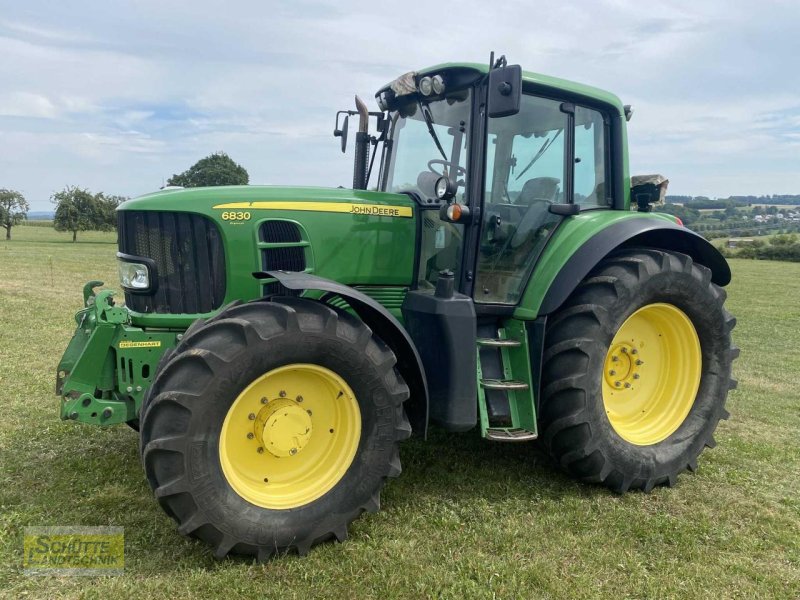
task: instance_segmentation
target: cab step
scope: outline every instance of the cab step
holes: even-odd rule
[[[536,440],[538,436],[537,433],[521,428],[501,428],[491,427],[486,430],[485,438],[492,441],[505,442],[520,442]]]
[[[521,341],[513,339],[489,338],[478,338],[476,343],[480,346],[494,347],[505,348],[515,348],[521,346]]]
[[[532,376],[527,333],[524,322],[511,319],[503,322],[479,324],[477,342],[477,375],[479,412],[482,438],[498,442],[522,442],[537,439],[537,429],[534,399],[532,393]]]
[[[529,385],[523,381],[500,379],[480,379],[480,386],[485,389],[496,390],[525,390],[529,389]]]

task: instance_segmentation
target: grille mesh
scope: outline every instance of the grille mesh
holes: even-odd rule
[[[153,259],[156,266],[156,291],[151,294],[133,294],[125,291],[126,305],[134,311],[145,313],[193,314],[210,312],[221,306],[225,296],[226,280],[223,242],[216,224],[201,215],[186,213],[151,211],[118,211],[119,248],[121,253]]]
[[[271,243],[294,243],[302,241],[301,235],[299,229],[295,223],[284,221],[274,220],[270,220],[262,223],[259,229],[260,242]]]
[[[266,248],[262,249],[262,263],[265,271],[281,270],[286,271],[302,271],[306,268],[305,247],[283,247],[281,248]]]

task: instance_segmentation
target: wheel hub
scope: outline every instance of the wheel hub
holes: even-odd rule
[[[634,389],[636,383],[640,383],[644,373],[641,368],[644,363],[640,349],[644,347],[644,341],[634,339],[612,345],[606,357],[604,372],[605,381],[608,386],[617,390],[628,389]]]
[[[313,429],[311,415],[294,400],[286,398],[279,398],[269,402],[259,412],[254,424],[254,433],[263,448],[275,456],[281,458],[297,455],[307,444],[311,437]]]

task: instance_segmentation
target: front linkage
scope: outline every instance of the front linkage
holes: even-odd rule
[[[61,399],[60,415],[63,420],[74,420],[90,424],[108,425],[120,423],[136,423],[143,398],[154,376],[158,362],[165,350],[174,346],[181,332],[160,330],[154,331],[130,326],[130,312],[126,308],[114,306],[114,292],[108,289],[95,294],[94,288],[104,285],[99,281],[91,281],[84,286],[84,308],[75,314],[77,328],[58,366],[56,392]]]

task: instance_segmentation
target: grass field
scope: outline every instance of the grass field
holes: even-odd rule
[[[114,234],[82,233],[77,244],[47,228],[16,227],[11,242],[0,241],[0,597],[87,598],[147,597],[302,598],[800,598],[800,325],[800,264],[733,260],[734,282],[729,289],[729,309],[739,317],[734,339],[743,351],[734,368],[740,384],[728,401],[732,417],[717,430],[718,446],[702,455],[698,473],[681,475],[677,487],[621,496],[569,480],[532,446],[483,443],[476,432],[458,435],[435,431],[427,443],[413,439],[402,446],[404,475],[388,484],[382,498],[382,511],[354,522],[347,543],[318,546],[305,558],[290,556],[259,565],[245,559],[214,560],[205,545],[182,538],[152,497],[139,465],[136,433],[124,426],[102,429],[58,420],[54,385],[56,364],[74,328],[73,313],[80,308],[82,283],[98,277],[115,286]],[[113,525],[125,527],[126,567],[124,576],[104,578],[31,578],[21,572],[23,527],[47,525]]]

